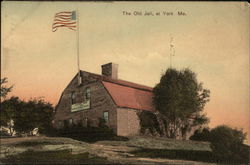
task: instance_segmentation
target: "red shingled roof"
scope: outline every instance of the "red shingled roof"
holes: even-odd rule
[[[84,71],[81,70],[81,74],[85,73],[89,74],[96,79],[102,82],[105,87],[118,107],[129,108],[133,109],[150,111],[154,112],[155,110],[152,100],[153,96],[152,92],[153,88],[147,86],[134,83],[118,79],[112,79],[108,77],[101,75]],[[56,106],[56,110],[62,98],[63,94],[62,92],[58,103]],[[75,78],[78,75],[76,74],[74,78],[70,81],[72,82]]]
[[[110,82],[124,86],[130,87],[143,90],[152,92],[153,88],[146,86],[130,82],[118,79],[111,79],[107,77],[102,77],[102,80],[108,82]]]
[[[153,88],[147,86],[134,83],[118,79],[112,79],[108,77],[101,75],[84,71],[80,71],[90,74],[97,79],[101,81],[111,96],[115,103],[118,107],[130,108],[139,110],[154,111],[155,111],[152,100],[153,94],[152,92]]]
[[[152,96],[153,98],[152,88],[143,86],[138,84],[132,83],[126,81],[120,80],[114,80],[114,82],[110,81],[102,81],[103,84],[113,99],[115,103],[118,107],[122,107],[136,109],[140,110],[155,111],[154,107],[152,103]]]
[[[153,89],[152,87],[147,87],[149,86],[142,85],[127,81],[118,79],[112,79],[108,77],[101,75],[97,74],[84,71],[80,71],[83,72],[90,74],[96,78],[97,79],[102,80],[100,81],[111,82],[117,84],[119,84],[125,86],[134,88],[139,89],[150,91],[154,90]]]

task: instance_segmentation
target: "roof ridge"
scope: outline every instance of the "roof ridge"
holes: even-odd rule
[[[132,82],[124,81],[127,83],[134,83],[132,84],[140,86],[142,87],[137,87],[129,85],[127,85],[122,83],[106,80],[101,80],[104,81],[112,83],[119,85],[121,85],[127,87],[138,89],[142,90],[149,91],[151,92],[153,88],[152,89],[148,89],[152,87],[145,86],[140,84],[137,84]],[[121,80],[119,81],[123,81],[125,80]]]
[[[143,90],[152,92],[153,88],[148,86],[132,82],[120,79],[113,79],[106,76],[94,73],[93,73],[86,71],[81,70],[81,72],[85,72],[99,77],[101,80],[102,81],[110,82],[116,84],[124,86],[133,88]]]

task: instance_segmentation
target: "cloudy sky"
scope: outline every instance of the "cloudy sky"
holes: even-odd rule
[[[79,21],[80,69],[100,74],[102,64],[113,62],[119,64],[119,78],[153,87],[159,80],[162,72],[169,67],[170,63],[169,53],[170,35],[174,38],[175,55],[172,61],[173,68],[181,69],[187,67],[197,73],[198,80],[203,83],[205,88],[210,89],[211,93],[211,101],[206,105],[205,110],[207,114],[211,119],[210,126],[213,127],[219,124],[227,124],[233,127],[242,128],[246,131],[250,129],[249,118],[250,114],[249,109],[249,5],[244,2],[202,2],[196,3],[190,2],[74,2],[3,2],[1,8],[1,77],[8,77],[9,83],[15,85],[12,94],[26,99],[42,96],[55,105],[58,101],[62,91],[77,72],[76,49],[76,32],[65,28],[58,29],[56,32],[52,32],[52,25],[55,13],[63,11],[72,11],[77,9],[79,13]],[[151,12],[155,15],[145,16],[144,12]],[[143,15],[134,15],[140,11]],[[172,13],[172,15],[164,15],[164,13]],[[178,12],[186,14],[178,16]],[[125,12],[132,14],[127,16]]]

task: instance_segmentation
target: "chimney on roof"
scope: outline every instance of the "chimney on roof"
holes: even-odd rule
[[[118,64],[112,63],[107,63],[109,64],[105,64],[101,66],[102,68],[102,75],[106,76],[113,79],[118,79]]]

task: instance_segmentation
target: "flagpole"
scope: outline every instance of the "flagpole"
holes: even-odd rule
[[[79,54],[79,29],[80,31],[79,17],[78,8],[76,11],[76,15],[77,27],[77,31],[76,35],[77,39],[77,63],[78,77],[78,85],[82,84],[81,83],[80,70]]]
[[[172,37],[170,33],[170,54],[169,52],[170,58],[170,68],[172,68]]]

